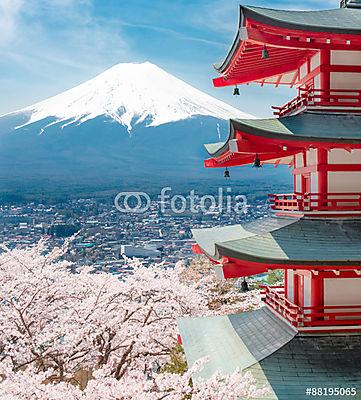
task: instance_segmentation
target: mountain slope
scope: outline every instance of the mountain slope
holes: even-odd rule
[[[196,89],[152,64],[118,64],[89,81],[56,96],[12,113],[0,117],[0,192],[10,189],[25,193],[29,188],[44,192],[50,188],[60,193],[71,187],[77,192],[79,186],[110,188],[136,188],[147,189],[156,185],[172,186],[181,183],[184,187],[190,182],[200,186],[208,185],[208,180],[222,179],[222,171],[217,169],[205,169],[202,162],[207,156],[202,144],[226,139],[229,129],[228,119],[232,117],[251,117],[238,110]],[[265,167],[261,173],[255,174],[243,169],[238,175],[232,173],[232,178],[245,180],[264,179],[268,173]]]
[[[63,127],[76,123],[81,123],[99,116],[104,115],[126,127],[129,132],[137,124],[144,123],[148,126],[158,126],[163,124],[187,119],[196,116],[209,116],[225,120],[234,117],[252,117],[198,90],[153,64],[149,62],[139,64],[125,63],[116,65],[92,79],[72,89],[43,101],[15,112],[28,115],[29,119],[24,123],[19,125],[18,128],[49,118],[55,119],[41,129],[45,129],[51,124],[59,124]]]

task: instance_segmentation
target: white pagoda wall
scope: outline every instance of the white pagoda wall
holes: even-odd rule
[[[352,150],[351,152],[346,150],[340,149],[334,149],[328,152],[328,160],[329,164],[360,164],[361,162],[361,150]]]
[[[305,166],[303,164],[303,157],[302,153],[300,153],[295,156],[295,167],[298,168]]]
[[[328,193],[347,193],[354,192],[361,193],[361,171],[347,172],[328,172]],[[341,149],[334,149],[328,152],[328,164],[361,164],[361,150],[355,150],[349,151]],[[317,150],[311,149],[306,152],[306,165],[304,165],[302,153],[295,156],[295,164],[296,168],[300,168],[317,164]],[[310,189],[311,193],[318,193],[318,172],[310,172]],[[295,180],[295,192],[302,192],[302,183],[301,175],[296,175]]]
[[[304,166],[303,163],[303,156],[300,152],[300,154],[295,155],[295,166],[296,168],[300,168]],[[296,192],[300,192],[302,191],[301,182],[301,175],[296,175],[295,180],[295,186],[294,191]]]
[[[330,77],[330,85],[331,89],[335,89],[356,90],[361,90],[361,73],[353,73],[335,72],[331,72]]]
[[[328,193],[350,193],[352,192],[361,193],[361,172],[328,172]]]
[[[332,50],[331,53],[331,64],[334,65],[352,65],[354,66],[361,65],[361,51],[336,50]]]
[[[319,52],[313,56],[310,61],[310,65],[311,71],[320,66],[320,52]]]
[[[306,307],[311,306],[311,277],[309,272],[306,276],[304,273],[304,306]]]
[[[303,157],[302,153],[295,156],[295,167],[298,168],[315,165],[317,164],[317,150],[311,149],[306,152],[306,164],[304,164]],[[314,193],[318,193],[318,176],[317,172],[311,172],[310,175],[310,192]],[[295,184],[295,192],[302,192],[302,183],[301,175],[296,175]]]
[[[320,66],[320,53],[319,51],[316,55],[311,58],[310,67],[311,65],[311,71],[312,71],[318,67]],[[314,76],[313,81],[314,85],[314,89],[320,89],[321,85],[321,83],[320,74],[318,74]]]
[[[331,89],[342,89],[353,90],[351,89],[360,90],[361,88],[361,73],[347,72],[330,72],[330,83]],[[344,51],[336,50],[331,52],[331,65],[340,65],[361,66],[361,51]]]
[[[348,305],[352,306],[361,304],[361,278],[333,278],[324,278],[324,306],[333,306],[338,305],[343,306]],[[287,291],[286,296],[289,301],[293,302],[295,301],[294,288],[294,274],[297,273],[303,275],[304,305],[306,307],[311,305],[311,272],[302,270],[295,271],[291,270],[287,270]],[[349,309],[348,311],[357,311],[355,310]]]
[[[361,90],[361,73],[351,72],[330,72],[330,88],[332,89]],[[361,51],[355,51],[333,50],[330,54],[330,61],[331,65],[338,65],[361,66]],[[311,72],[320,66],[320,51],[313,56],[311,58],[309,62]],[[306,77],[308,73],[308,63],[306,62],[300,67],[299,72],[300,80]],[[320,72],[312,78],[314,89],[321,89],[321,85]]]
[[[300,70],[300,79],[302,79],[307,75],[308,71],[307,63],[303,63],[305,64],[301,65]]]
[[[316,172],[314,172],[310,174],[311,184],[311,193],[318,193],[318,176]]]
[[[325,278],[324,281],[324,302],[325,306],[344,305],[361,305],[361,278]]]
[[[289,301],[294,302],[294,271],[292,270],[286,270],[287,278],[287,291],[286,296]]]
[[[318,159],[317,154],[317,150],[315,149],[309,149],[306,154],[307,166],[316,165]],[[310,175],[310,183],[311,193],[318,193],[318,176],[317,172],[312,172]]]
[[[297,272],[299,275],[303,275],[303,288],[304,306],[310,306],[311,304],[311,274],[309,271],[301,270],[294,271],[292,270],[286,270],[288,282],[287,280],[287,291],[286,296],[289,301],[293,302],[295,301],[294,284],[294,276]]]
[[[295,186],[294,191],[296,192],[301,193],[302,190],[301,177],[300,175],[296,175],[295,178]]]
[[[333,193],[342,192],[348,193],[351,192],[361,192],[361,171],[355,172],[328,172],[328,191]],[[361,150],[353,150],[350,152],[340,149],[332,149],[328,154],[328,160],[329,164],[361,164]]]

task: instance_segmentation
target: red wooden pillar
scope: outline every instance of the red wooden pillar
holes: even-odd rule
[[[330,71],[329,67],[331,63],[331,53],[329,49],[323,49],[320,53],[321,70],[320,77],[321,101],[329,101],[329,97],[326,96],[330,93]],[[322,168],[327,165],[328,161],[328,154],[327,149],[319,148],[317,153],[319,170],[318,175],[318,193],[321,195],[320,200],[326,200],[328,191],[328,174],[326,168]],[[319,205],[327,205],[327,201],[323,202],[320,202]]]
[[[302,194],[305,194],[307,190],[306,183],[306,178],[305,174],[301,174],[301,188]],[[307,157],[305,149],[302,154],[303,166],[304,167],[308,166],[307,165]]]
[[[297,305],[299,305],[299,281],[298,276],[294,271],[293,278],[293,303]]]
[[[321,74],[320,75],[320,89],[323,91],[329,91],[330,89],[330,71],[329,67],[331,63],[331,53],[329,49],[322,49],[320,53]],[[321,92],[322,96],[329,93]],[[323,100],[327,99],[327,97],[326,96]]]
[[[327,205],[328,182],[328,174],[327,170],[328,158],[328,149],[318,148],[317,151],[317,159],[318,157],[317,163],[319,168],[318,177],[318,191],[320,198],[321,202],[319,202],[319,205]]]
[[[293,181],[294,189],[294,193],[298,192],[297,187],[297,175],[295,174],[293,174]],[[293,169],[296,168],[296,155],[294,155],[293,158]]]
[[[294,304],[295,304],[302,308],[304,307],[304,277],[302,274],[294,273]]]
[[[323,312],[324,300],[324,282],[323,278],[318,275],[316,275],[312,274],[311,279],[311,307],[319,307],[315,310],[312,311],[314,312],[321,313]],[[322,318],[318,317],[314,318],[317,320]]]

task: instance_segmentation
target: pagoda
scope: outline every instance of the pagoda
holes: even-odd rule
[[[331,398],[361,398],[361,0],[342,0],[339,9],[312,11],[288,11],[241,5],[237,34],[230,50],[223,62],[215,67],[220,75],[212,81],[216,87],[234,86],[234,94],[239,94],[239,85],[252,83],[290,86],[296,89],[297,96],[283,106],[273,106],[275,118],[259,119],[231,119],[228,140],[219,143],[205,144],[209,157],[205,162],[206,168],[227,168],[251,164],[258,167],[264,164],[286,164],[292,168],[293,193],[268,195],[273,216],[243,225],[193,230],[195,241],[194,252],[206,255],[214,264],[217,274],[225,279],[251,276],[275,270],[284,270],[284,285],[263,287],[264,306],[260,310],[229,316],[179,320],[179,327],[187,359],[190,364],[206,355],[211,360],[200,376],[207,377],[218,371],[229,373],[238,368],[252,372],[260,383],[270,385],[270,399],[309,399],[308,388],[324,388]],[[330,392],[335,388],[350,388],[352,392]]]

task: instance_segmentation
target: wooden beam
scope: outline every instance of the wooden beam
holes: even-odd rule
[[[270,68],[266,66],[263,68],[256,71],[252,71],[244,73],[240,76],[232,77],[227,79],[223,76],[218,78],[213,79],[213,83],[215,87],[233,86],[237,84],[242,84],[268,78],[276,75],[294,71],[298,67],[298,63],[292,63],[290,64],[283,64],[283,65]]]

